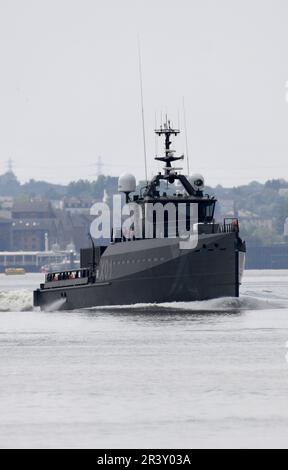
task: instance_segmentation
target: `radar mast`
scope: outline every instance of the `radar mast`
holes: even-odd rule
[[[165,162],[164,172],[166,176],[169,176],[170,172],[180,168],[173,168],[171,165],[172,161],[183,160],[185,155],[182,155],[177,157],[174,155],[176,151],[170,148],[171,144],[170,136],[172,135],[176,136],[180,133],[180,129],[175,129],[171,127],[171,121],[167,119],[166,115],[166,121],[163,126],[161,125],[159,129],[155,129],[155,133],[160,137],[165,135],[165,156],[161,157],[155,157],[155,160],[157,160]]]

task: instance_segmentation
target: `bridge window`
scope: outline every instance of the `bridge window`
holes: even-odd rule
[[[199,202],[198,207],[198,216],[199,222],[211,222],[214,216],[215,204],[216,201],[212,200],[208,200],[210,201],[203,201]]]

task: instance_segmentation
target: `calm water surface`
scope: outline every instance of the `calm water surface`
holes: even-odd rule
[[[35,274],[17,277],[0,275],[0,447],[40,447],[142,448],[247,447],[288,447],[288,364],[286,358],[288,343],[288,271],[248,271],[245,275],[240,299],[219,299],[210,301],[174,304],[137,306],[128,308],[101,308],[89,311],[43,313],[32,309],[32,289],[38,285],[43,276]]]

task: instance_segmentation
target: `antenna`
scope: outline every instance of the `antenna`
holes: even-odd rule
[[[155,155],[157,158],[158,154],[158,139],[156,133],[155,134]],[[155,111],[155,129],[157,129],[157,114]]]
[[[189,163],[188,143],[187,131],[186,118],[186,114],[185,105],[184,96],[182,100],[183,114],[184,128],[185,136],[186,150],[187,168],[187,172],[188,176],[190,174]]]
[[[145,129],[144,112],[143,93],[142,72],[141,56],[140,41],[138,36],[138,50],[139,68],[140,88],[141,100],[141,104],[142,124],[143,140],[144,156],[145,174],[145,178],[148,184],[147,171],[147,165],[146,146]]]

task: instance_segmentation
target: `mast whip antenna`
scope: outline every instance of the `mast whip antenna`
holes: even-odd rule
[[[138,50],[139,68],[140,88],[141,102],[141,106],[142,124],[143,142],[144,156],[145,176],[146,181],[148,184],[147,169],[147,165],[146,144],[145,130],[144,109],[143,91],[142,74],[142,69],[141,56],[140,41],[138,36]]]
[[[187,168],[187,172],[188,176],[190,174],[189,161],[188,143],[187,129],[186,120],[186,114],[185,105],[184,96],[182,100],[183,114],[184,128],[185,138],[186,150]]]

